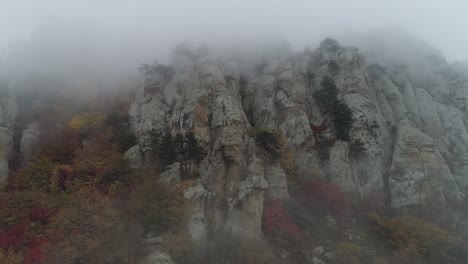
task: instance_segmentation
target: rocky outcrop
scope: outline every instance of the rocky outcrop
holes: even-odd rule
[[[398,127],[392,165],[390,170],[389,185],[391,200],[391,205],[396,208],[414,205],[440,204],[444,205],[447,200],[460,201],[463,195],[459,189],[447,164],[438,150],[435,142],[431,137],[412,127],[408,121],[401,121]]]
[[[0,156],[0,183],[7,178],[9,170],[9,164],[8,164],[12,154],[13,140],[13,133],[14,125],[16,120],[17,110],[16,103],[14,97],[10,91],[0,91]]]
[[[369,65],[355,47],[342,47],[327,39],[317,50],[294,53],[284,48],[266,53],[265,58],[253,67],[240,67],[239,60],[205,49],[194,51],[179,48],[170,67],[155,63],[145,75],[146,79],[135,98],[130,109],[132,128],[140,139],[137,152],[129,151],[128,155],[134,163],[150,163],[148,138],[151,131],[168,131],[174,134],[192,131],[208,154],[195,166],[199,176],[195,185],[185,191],[186,198],[191,201],[193,212],[188,228],[194,240],[202,241],[212,234],[228,231],[255,237],[261,237],[261,218],[264,201],[268,199],[283,199],[288,197],[288,178],[298,174],[306,179],[321,177],[337,184],[344,190],[361,197],[374,193],[386,193],[390,200],[389,205],[395,208],[434,203],[445,204],[450,201],[459,201],[464,196],[463,189],[468,183],[468,146],[467,123],[468,81],[447,63],[424,69],[427,79],[421,78],[415,71],[399,65]],[[339,97],[352,110],[353,124],[348,142],[333,139],[332,116],[320,108],[314,93],[322,88],[320,82],[325,75],[330,76],[338,87]],[[250,133],[253,128],[263,128],[278,131],[282,138],[283,149],[288,149],[288,157],[272,158],[261,150]],[[167,182],[178,181],[185,165],[176,163],[161,175]],[[318,142],[322,137],[330,137],[328,145]]]
[[[31,124],[27,126],[25,130],[23,130],[23,131],[20,144],[20,148],[21,158],[23,166],[27,164],[33,157],[35,153],[35,148],[38,142],[37,142],[40,134],[39,125],[36,123],[31,123]]]

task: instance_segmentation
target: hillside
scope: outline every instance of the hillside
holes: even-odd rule
[[[468,234],[466,195],[468,184],[468,65],[461,63],[448,63],[437,51],[414,40],[407,46],[366,40],[361,53],[357,47],[342,46],[335,39],[327,38],[315,50],[294,51],[284,43],[243,51],[203,46],[195,49],[181,45],[175,48],[172,63],[165,65],[156,62],[140,67],[142,82],[111,91],[87,90],[60,90],[63,84],[30,76],[11,82],[0,89],[0,179],[5,183],[0,198],[0,262],[11,263],[367,263],[465,263]],[[24,89],[42,85],[48,89]],[[386,52],[384,43],[393,47]]]

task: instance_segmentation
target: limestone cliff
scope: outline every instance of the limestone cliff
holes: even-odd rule
[[[194,212],[188,228],[194,239],[203,240],[211,232],[229,230],[254,236],[261,235],[261,218],[264,200],[288,197],[288,182],[295,174],[307,178],[324,177],[340,186],[344,190],[361,197],[377,192],[387,194],[389,207],[399,208],[436,202],[443,205],[450,201],[460,201],[464,195],[463,191],[468,183],[467,128],[468,71],[460,64],[449,64],[444,61],[427,61],[428,67],[415,71],[409,66],[368,64],[357,48],[340,46],[328,39],[317,50],[297,53],[281,48],[268,53],[252,67],[245,67],[241,59],[204,48],[194,51],[175,52],[173,63],[168,66],[155,63],[145,75],[145,81],[136,94],[129,112],[133,131],[140,137],[140,143],[126,154],[137,168],[149,162],[148,134],[155,130],[169,130],[174,134],[192,131],[209,153],[197,167],[200,177],[195,186],[186,190],[186,198],[192,200]],[[317,140],[332,130],[329,124],[330,114],[319,109],[314,93],[321,88],[320,82],[325,75],[331,76],[339,90],[339,96],[353,112],[353,124],[348,142],[338,140],[325,147]],[[276,160],[267,159],[248,132],[259,127],[279,130],[284,139],[283,158]],[[172,166],[169,173],[180,174],[180,165]]]
[[[17,108],[14,96],[9,89],[5,89],[0,91],[0,182],[4,180],[8,176],[9,166],[9,160],[12,154],[14,127],[16,117],[17,113]]]

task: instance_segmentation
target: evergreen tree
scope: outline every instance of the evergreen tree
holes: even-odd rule
[[[160,160],[161,166],[163,170],[168,166],[172,164],[176,159],[176,154],[174,146],[174,142],[171,134],[168,130],[168,132],[166,132],[159,144],[158,155]]]
[[[318,103],[323,110],[331,113],[336,134],[338,140],[339,139],[345,141],[349,140],[349,135],[353,120],[352,119],[352,111],[344,101],[338,98],[338,89],[334,82],[330,76],[327,75],[323,77],[321,83],[322,89],[314,93],[315,99],[316,97]]]
[[[205,155],[205,151],[196,138],[192,132],[187,132],[185,139],[185,155],[187,159],[195,160],[197,163],[201,162],[201,161]]]
[[[177,133],[173,140],[174,149],[176,158],[178,160],[180,160],[184,158],[183,152],[184,150],[184,138],[182,134],[181,133]]]

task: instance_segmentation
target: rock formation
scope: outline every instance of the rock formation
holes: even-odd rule
[[[207,155],[197,167],[200,176],[195,186],[185,190],[185,197],[193,202],[193,214],[189,228],[193,239],[203,240],[210,234],[227,230],[255,237],[261,235],[261,218],[264,200],[288,197],[288,182],[295,174],[306,178],[323,177],[361,198],[373,193],[386,193],[389,206],[397,209],[415,205],[423,205],[436,201],[441,204],[462,199],[468,182],[467,129],[468,74],[463,65],[440,62],[427,62],[430,66],[422,73],[400,65],[369,65],[356,48],[340,46],[328,38],[317,50],[295,53],[287,49],[278,49],[268,53],[251,68],[244,68],[238,60],[223,53],[202,48],[195,52],[181,47],[175,54],[173,63],[167,67],[156,62],[145,73],[146,80],[137,92],[129,112],[133,130],[141,141],[128,154],[136,168],[150,162],[148,140],[152,131],[169,131],[173,134],[191,131],[207,151]],[[329,133],[330,114],[321,110],[313,93],[322,88],[320,82],[325,75],[332,77],[339,90],[339,98],[347,104],[353,113],[353,124],[348,142],[339,140],[327,146],[320,145],[317,139]],[[276,160],[262,151],[250,133],[255,127],[280,131],[283,146],[282,157]],[[174,164],[167,173],[170,181],[178,178],[181,164]]]

